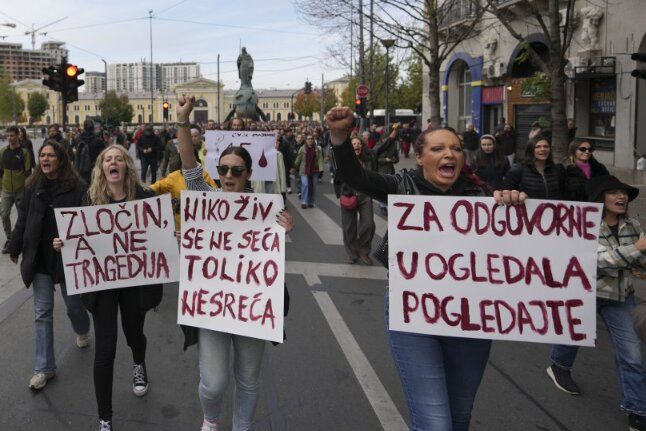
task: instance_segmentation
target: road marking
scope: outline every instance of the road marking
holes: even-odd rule
[[[285,241],[286,243],[290,243],[293,242],[290,236],[288,235],[290,234],[286,234],[285,237]]]
[[[387,274],[386,269],[377,265],[373,266],[342,264],[325,263],[313,262],[286,261],[286,266],[285,273],[292,274],[303,275],[307,280],[312,280],[312,284],[308,281],[309,285],[320,283],[319,276],[381,280],[387,280]]]
[[[288,199],[297,211],[305,220],[319,237],[325,245],[343,245],[342,234],[341,227],[334,222],[326,213],[316,207],[303,209],[297,196],[298,195],[288,195]]]
[[[363,352],[327,292],[319,291],[312,291],[317,303],[328,323],[333,333],[375,413],[385,431],[403,431],[408,429],[404,420]]]
[[[383,233],[387,230],[387,219],[378,214],[373,207],[373,218],[375,223],[377,236],[378,235],[383,237]],[[338,206],[339,206],[339,200],[334,193],[327,193],[323,195],[330,200]]]

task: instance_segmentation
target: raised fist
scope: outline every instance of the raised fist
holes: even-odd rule
[[[186,95],[182,94],[178,101],[176,109],[176,117],[179,122],[189,121],[189,116],[193,109],[195,101],[195,97],[191,95]]]
[[[349,128],[353,126],[355,120],[353,112],[349,107],[335,107],[330,109],[326,115],[325,120],[330,132],[331,143],[334,145],[339,145],[347,139],[347,133]]]

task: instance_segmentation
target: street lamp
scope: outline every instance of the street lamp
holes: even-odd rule
[[[394,46],[396,40],[392,39],[382,39],[381,41],[382,45],[386,48],[386,84],[385,107],[385,129],[386,133],[389,133],[390,127],[390,122],[389,99],[389,84],[390,79],[389,70],[389,49]]]

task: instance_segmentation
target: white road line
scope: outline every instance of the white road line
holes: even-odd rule
[[[387,219],[383,217],[375,211],[373,211],[373,218],[375,222],[376,229],[376,233],[381,236],[383,236],[383,234],[387,229]],[[323,195],[333,202],[339,207],[339,200],[334,193],[327,193]]]
[[[363,352],[327,292],[313,291],[314,296],[333,333],[343,352],[382,426],[385,431],[404,431],[408,429],[404,420]]]
[[[325,276],[345,278],[353,278],[379,280],[387,280],[387,274],[386,269],[379,265],[372,266],[326,263],[314,262],[286,261],[286,274],[293,274],[302,275],[308,278],[314,279],[320,276]]]
[[[319,208],[310,208],[302,209],[297,195],[288,195],[288,199],[294,207],[312,228],[325,245],[343,245],[342,234],[341,227],[337,224]]]
[[[285,241],[286,243],[290,243],[293,242],[290,236],[288,235],[290,234],[286,234],[285,237]]]

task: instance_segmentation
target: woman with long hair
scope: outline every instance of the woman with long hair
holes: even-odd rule
[[[370,255],[372,242],[375,232],[375,226],[372,199],[366,194],[358,192],[344,182],[337,176],[334,180],[335,192],[340,201],[342,220],[343,241],[348,257],[348,263],[353,264],[359,260],[366,265],[373,265]],[[363,140],[357,136],[350,139],[355,154],[364,168],[374,170],[374,158],[371,151]]]
[[[133,356],[133,393],[140,398],[148,392],[148,380],[145,359],[147,341],[143,331],[146,312],[160,304],[162,297],[162,285],[148,285],[100,291],[82,294],[82,302],[92,315],[94,323],[96,344],[93,374],[98,411],[100,431],[112,431],[112,398],[113,372],[117,341],[117,316],[121,313],[122,328]],[[87,205],[98,205],[124,202],[156,196],[153,191],[143,188],[138,178],[134,162],[125,148],[117,144],[104,149],[99,155],[92,172],[92,181],[87,194]],[[54,244],[58,251],[63,245],[63,241],[56,237]]]
[[[600,176],[609,175],[607,168],[601,163],[596,160],[593,155],[594,149],[592,143],[584,139],[577,139],[570,143],[569,147],[568,156],[565,162],[565,198],[574,201],[586,201],[587,199],[585,188],[586,183],[592,178]]]
[[[499,147],[495,138],[493,135],[485,134],[480,139],[480,147],[477,151],[474,158],[474,162],[471,167],[474,173],[484,181],[494,190],[500,189],[504,177],[510,168],[508,159]]]
[[[501,190],[517,190],[526,193],[529,198],[542,199],[561,199],[565,197],[564,186],[564,170],[562,165],[554,163],[552,159],[551,143],[548,137],[540,135],[529,140],[526,147],[525,154],[525,160],[521,163],[517,163],[508,171],[503,180]]]
[[[19,129],[19,137],[20,145],[28,150],[30,156],[31,168],[33,169],[36,163],[35,158],[33,145],[32,141],[28,138],[26,128],[21,126]]]
[[[314,207],[316,199],[316,185],[318,181],[318,173],[323,170],[323,160],[321,148],[314,143],[314,137],[310,134],[305,137],[305,142],[298,151],[294,164],[293,171],[299,175],[301,187],[300,199],[302,208]]]
[[[16,264],[21,253],[23,257],[20,266],[23,281],[26,287],[32,285],[35,315],[35,349],[34,372],[28,386],[35,390],[42,389],[56,374],[56,365],[54,351],[53,313],[55,284],[59,283],[61,291],[74,332],[77,334],[76,343],[79,348],[85,348],[89,342],[88,334],[90,325],[89,317],[78,295],[67,296],[62,260],[54,250],[53,243],[58,234],[54,212],[54,208],[75,207],[81,206],[86,189],[73,167],[64,148],[56,141],[47,139],[38,152],[38,162],[32,175],[27,179],[19,209],[19,215],[9,243],[9,252],[11,260]]]

